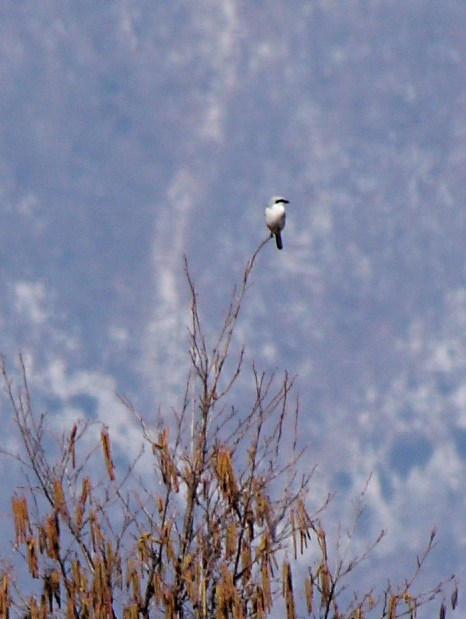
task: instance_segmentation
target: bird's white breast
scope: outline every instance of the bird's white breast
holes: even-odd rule
[[[283,229],[285,222],[286,214],[284,205],[281,203],[277,203],[273,205],[268,207],[267,207],[265,211],[266,223],[270,229],[274,228]]]

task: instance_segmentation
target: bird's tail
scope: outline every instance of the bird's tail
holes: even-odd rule
[[[283,244],[280,231],[278,231],[275,235],[277,249],[281,250],[283,249]]]

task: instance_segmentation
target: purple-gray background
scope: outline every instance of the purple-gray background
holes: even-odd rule
[[[13,371],[20,348],[27,358],[35,394],[65,425],[81,414],[105,420],[122,457],[128,451],[133,422],[115,399],[115,391],[125,392],[150,419],[159,405],[167,408],[177,402],[188,363],[186,329],[188,298],[181,257],[186,253],[199,290],[208,333],[214,333],[229,292],[253,250],[266,235],[262,213],[269,196],[279,192],[290,200],[283,253],[267,244],[258,260],[233,347],[246,346],[247,360],[268,371],[286,369],[296,375],[302,410],[302,437],[312,442],[306,466],[317,464],[316,497],[336,491],[331,519],[345,518],[371,471],[367,518],[355,546],[384,527],[389,529],[371,568],[377,583],[409,571],[433,524],[438,526],[440,543],[429,565],[428,582],[455,572],[464,577],[466,482],[466,94],[466,4],[459,0],[317,0],[310,2],[214,0],[158,2],[151,0],[78,1],[66,0],[4,0],[0,8],[0,309],[0,347]],[[1,404],[5,440],[11,440],[8,405]]]

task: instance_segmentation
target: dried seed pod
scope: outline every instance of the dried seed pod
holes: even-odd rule
[[[389,599],[387,614],[387,619],[396,619],[397,595],[391,595]]]
[[[54,494],[53,498],[54,502],[54,510],[58,513],[65,519],[69,519],[69,514],[61,482],[57,479],[54,479],[53,482]]]
[[[114,465],[111,458],[111,451],[110,440],[108,432],[105,427],[101,432],[101,443],[108,475],[110,480],[112,481],[115,479],[114,470]]]
[[[458,600],[458,582],[455,580],[453,591],[452,591],[450,599],[451,607],[454,611],[456,607]]]
[[[305,578],[305,588],[306,606],[307,612],[310,616],[312,612],[313,590],[313,579],[311,574]]]
[[[330,599],[330,589],[331,591],[329,572],[326,564],[321,564],[319,569],[321,589],[321,607],[328,606]]]
[[[59,560],[60,540],[60,531],[57,512],[55,512],[47,516],[45,530],[47,541],[47,553],[49,557],[55,560]]]
[[[14,518],[15,540],[16,545],[26,542],[27,535],[32,533],[28,515],[27,501],[25,496],[18,497],[12,497],[11,504],[12,502],[12,509]]]
[[[282,594],[285,600],[286,610],[286,619],[295,619],[295,609],[293,591],[291,568],[290,564],[285,560],[282,566]]]
[[[27,549],[27,558],[28,568],[31,575],[35,579],[39,578],[39,574],[37,557],[37,553],[36,540],[33,536],[29,536],[26,541]]]
[[[72,468],[75,469],[76,467],[75,443],[75,440],[77,432],[77,428],[76,424],[74,424],[69,437],[68,446],[68,450],[71,457]]]

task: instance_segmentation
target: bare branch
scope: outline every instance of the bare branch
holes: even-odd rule
[[[4,358],[0,368],[21,444],[18,454],[0,450],[20,466],[23,482],[13,495],[14,537],[11,562],[4,562],[0,580],[0,615],[6,617],[14,604],[24,616],[32,618],[53,616],[135,619],[163,616],[173,619],[256,619],[269,616],[278,597],[283,596],[287,617],[294,619],[298,613],[294,590],[296,579],[290,557],[303,561],[310,550],[317,558],[305,576],[306,610],[310,616],[352,619],[380,608],[382,618],[393,612],[414,616],[417,608],[441,595],[444,613],[444,587],[452,580],[448,578],[416,596],[412,590],[436,542],[434,529],[410,576],[396,586],[390,583],[378,593],[376,588],[347,596],[356,581],[355,569],[366,560],[384,536],[384,530],[360,553],[352,554],[352,545],[363,510],[369,478],[357,502],[348,528],[341,527],[334,544],[322,523],[332,493],[310,511],[305,499],[313,498],[312,483],[315,466],[301,471],[302,458],[308,446],[299,441],[299,398],[295,393],[295,378],[287,373],[265,372],[252,363],[250,383],[237,380],[246,371],[244,344],[233,362],[232,341],[259,252],[269,240],[267,236],[247,262],[238,285],[234,286],[218,334],[209,341],[204,328],[196,287],[185,258],[184,270],[190,295],[191,318],[188,333],[187,375],[178,406],[165,411],[161,402],[153,424],[123,395],[118,395],[140,432],[141,448],[133,461],[125,463],[112,455],[112,427],[78,420],[65,433],[54,435],[48,430],[47,412],[34,412],[24,361],[20,355],[20,379],[18,388],[8,375]],[[13,578],[13,564],[21,566],[25,576],[21,580]],[[450,597],[452,609],[457,605],[457,582]],[[33,580],[29,591],[23,582],[28,576]]]

